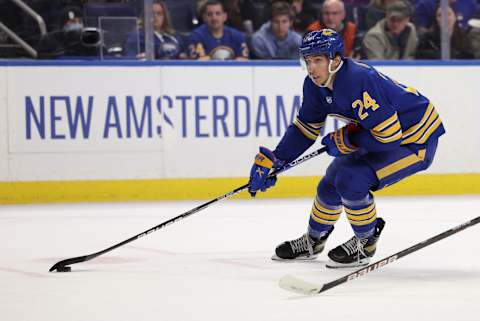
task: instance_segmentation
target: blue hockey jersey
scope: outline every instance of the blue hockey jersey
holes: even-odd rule
[[[239,58],[248,58],[249,54],[244,34],[237,30],[224,25],[223,36],[219,39],[215,38],[205,24],[193,30],[189,39],[189,52],[190,58],[197,59],[208,59],[225,60]]]
[[[312,145],[321,132],[328,115],[340,117],[359,126],[361,130],[353,134],[350,139],[363,153],[393,149],[401,145],[412,144],[423,145],[437,138],[445,132],[442,122],[437,112],[429,100],[412,87],[405,86],[379,72],[369,65],[347,58],[343,65],[337,73],[333,85],[333,90],[316,86],[307,75],[303,85],[303,101],[297,117],[287,130],[274,152],[278,158],[289,162],[297,157]]]

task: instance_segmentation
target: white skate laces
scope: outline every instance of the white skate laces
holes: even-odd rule
[[[290,245],[292,249],[293,253],[300,253],[306,251],[308,251],[310,255],[314,254],[312,243],[307,233],[301,237],[295,240],[290,241]]]
[[[359,252],[360,253],[366,257],[367,256],[364,251],[364,247],[368,241],[368,239],[366,238],[358,238],[355,236],[350,239],[350,240],[340,246],[345,250],[345,252],[349,255],[351,255]],[[358,258],[360,257],[359,255]]]

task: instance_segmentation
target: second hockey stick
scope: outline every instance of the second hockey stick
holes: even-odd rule
[[[58,262],[49,269],[50,272],[54,271],[61,272],[69,272],[71,269],[69,265],[88,261],[122,246],[147,235],[194,214],[221,200],[236,194],[248,188],[249,184],[247,183],[229,192],[196,207],[186,212],[149,229],[128,239],[103,250],[92,254],[70,258]],[[269,176],[274,176],[290,169],[312,158],[321,154],[326,151],[325,146],[291,162],[273,171]]]
[[[311,283],[290,275],[286,275],[280,279],[279,286],[284,289],[289,291],[306,295],[313,295],[321,293],[339,285],[343,284],[359,277],[364,276],[371,272],[395,261],[400,258],[410,254],[450,236],[459,232],[480,222],[480,217],[478,217],[452,228],[444,232],[387,257],[347,275],[330,282],[323,284],[317,284]]]

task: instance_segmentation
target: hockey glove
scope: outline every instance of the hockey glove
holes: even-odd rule
[[[275,185],[277,178],[276,176],[268,177],[269,174],[272,169],[280,168],[284,162],[277,159],[272,151],[264,147],[259,147],[259,153],[255,157],[255,162],[251,169],[250,173],[249,188],[248,190],[252,197],[256,197],[255,196],[258,190],[265,192],[269,188]]]
[[[350,142],[349,135],[359,130],[358,126],[354,124],[350,124],[343,127],[334,132],[330,133],[322,139],[321,143],[326,146],[328,155],[336,157],[341,156],[349,154],[358,150],[358,147],[354,145]]]

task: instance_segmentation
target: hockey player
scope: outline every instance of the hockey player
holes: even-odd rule
[[[310,215],[307,233],[296,239],[278,245],[272,259],[281,260],[315,259],[324,248],[326,242],[343,210],[344,210],[355,234],[351,239],[329,251],[327,267],[346,267],[366,265],[375,252],[378,240],[385,223],[377,214],[372,192],[379,190],[417,172],[427,169],[433,161],[438,139],[445,131],[438,114],[430,101],[413,88],[402,85],[368,65],[343,56],[343,43],[338,33],[330,29],[309,32],[303,37],[300,52],[305,62],[308,73],[303,85],[303,103],[296,118],[273,151],[261,146],[250,173],[250,184],[249,191],[253,197],[257,191],[264,191],[275,184],[276,178],[266,178],[271,170],[295,159],[314,143],[320,133],[328,115],[338,116],[348,120],[349,124],[325,136],[321,143],[326,146],[328,154],[335,157],[317,186],[317,192]]]

